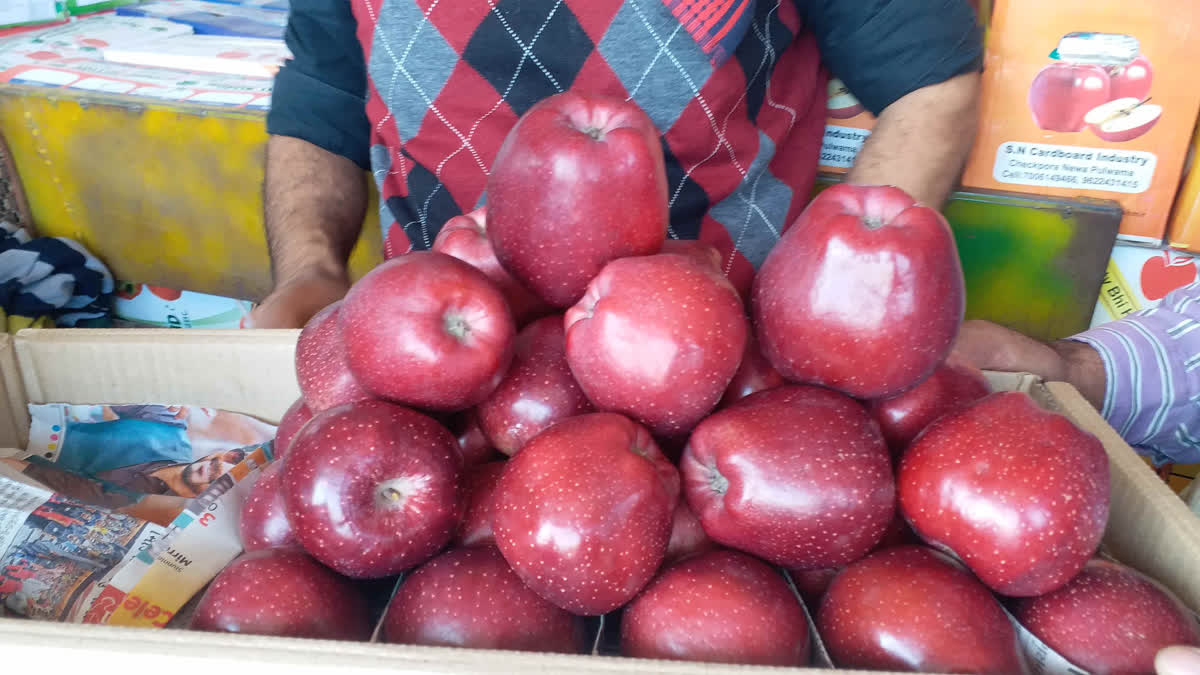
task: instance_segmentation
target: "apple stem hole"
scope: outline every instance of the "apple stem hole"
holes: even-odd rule
[[[728,480],[717,470],[715,466],[711,466],[710,471],[709,484],[714,493],[718,495],[723,495],[727,492],[729,484]]]
[[[867,216],[862,219],[863,224],[870,230],[874,231],[883,227],[885,223],[881,218]]]
[[[603,130],[597,127],[587,127],[581,130],[593,139],[598,141],[602,139],[604,135]]]
[[[444,318],[444,326],[446,331],[454,337],[461,340],[465,339],[470,333],[470,327],[464,317],[456,313],[447,313]]]

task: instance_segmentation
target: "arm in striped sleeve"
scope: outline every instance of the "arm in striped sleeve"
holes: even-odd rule
[[[1200,463],[1200,281],[1170,293],[1158,307],[1136,312],[1116,321],[1093,328],[1070,338],[1088,344],[1098,352],[1104,364],[1107,384],[1101,413],[1126,441],[1159,465],[1171,462],[1185,464]]]

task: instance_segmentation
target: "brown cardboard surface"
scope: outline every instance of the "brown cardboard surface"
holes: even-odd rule
[[[1115,558],[1156,578],[1176,593],[1193,610],[1200,609],[1200,518],[1195,517],[1186,506],[1102,419],[1093,407],[1073,388],[1064,383],[1051,382],[1045,385],[1064,413],[1078,425],[1096,434],[1109,452],[1111,477],[1111,507],[1104,544]]]
[[[297,331],[180,331],[162,330],[46,330],[21,332],[15,339],[0,338],[0,408],[5,401],[34,402],[129,403],[151,401],[221,407],[275,421],[298,394],[292,363]],[[817,673],[834,671],[810,669],[777,669],[697,663],[651,661],[605,656],[575,656],[340,642],[60,624],[0,618],[0,650],[6,662],[20,663],[22,658],[53,660],[55,671],[118,672],[228,668],[233,672],[253,671],[258,675],[304,675],[336,671],[355,673],[624,673],[647,672],[690,674],[772,672]],[[1100,438],[1109,454],[1112,473],[1112,511],[1104,544],[1114,557],[1158,578],[1194,609],[1200,608],[1200,522],[1075,390],[1064,383],[1044,383],[1029,374],[987,373],[992,388],[1026,391],[1044,406],[1063,413]],[[0,438],[16,433],[16,410],[0,411]]]

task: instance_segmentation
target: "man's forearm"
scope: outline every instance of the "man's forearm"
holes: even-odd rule
[[[345,278],[347,261],[361,230],[367,202],[366,182],[361,169],[351,161],[300,139],[273,135],[268,142],[264,201],[266,231],[271,257],[273,279],[276,287],[304,276],[314,274],[337,278]]]
[[[977,124],[979,74],[969,73],[913,92],[896,101],[883,111],[847,177],[849,183],[897,186],[905,190],[919,202],[940,209],[956,185],[974,140]]]

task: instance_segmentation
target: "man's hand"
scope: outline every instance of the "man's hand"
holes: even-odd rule
[[[1200,674],[1200,649],[1189,646],[1171,646],[1159,651],[1155,660],[1156,675],[1195,675]]]
[[[351,285],[345,277],[334,277],[318,274],[311,274],[296,278],[276,287],[251,313],[246,319],[244,327],[259,329],[284,328],[302,328],[312,316],[330,304],[343,298]]]
[[[1008,372],[1030,372],[1049,381],[1061,381],[1071,383],[1098,411],[1103,406],[1106,383],[1106,375],[1103,362],[1095,349],[1082,342],[1067,340],[1046,344],[994,323],[978,320],[963,322],[953,350],[981,369]]]
[[[271,258],[274,289],[246,320],[246,328],[300,328],[318,311],[344,296],[350,285],[347,272],[347,261],[361,230],[367,203],[366,175],[352,161],[296,138],[273,136],[268,141],[264,195],[266,232]]]

